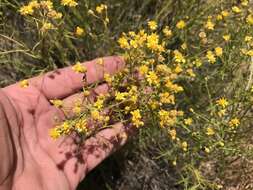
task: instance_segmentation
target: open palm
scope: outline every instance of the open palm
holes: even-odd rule
[[[5,179],[11,179],[6,183],[11,189],[24,190],[57,190],[74,190],[87,173],[104,159],[119,146],[125,143],[126,138],[117,138],[123,133],[125,133],[125,128],[119,123],[112,128],[103,130],[96,135],[85,142],[81,147],[74,135],[69,137],[64,137],[54,140],[49,137],[49,129],[55,126],[55,121],[62,121],[69,115],[49,103],[51,99],[60,99],[70,107],[77,98],[84,83],[89,84],[102,79],[105,72],[111,74],[116,72],[123,68],[124,62],[118,57],[106,57],[102,66],[95,60],[83,63],[87,69],[86,75],[74,72],[71,68],[60,69],[28,80],[30,85],[25,88],[21,88],[19,84],[15,84],[2,89],[0,95],[0,102],[3,106],[3,110],[6,122],[11,130],[11,139],[9,144],[14,146],[10,155],[10,161],[6,166],[10,165],[11,170]],[[102,93],[107,90],[108,86],[104,84],[94,90],[97,93]],[[106,139],[107,143],[100,143]]]

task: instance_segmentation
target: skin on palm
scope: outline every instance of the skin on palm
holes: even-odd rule
[[[5,148],[0,153],[1,158],[5,158],[0,165],[0,190],[15,189],[40,189],[51,190],[59,189],[74,190],[87,173],[126,141],[125,135],[120,137],[128,131],[121,123],[115,124],[113,128],[105,129],[89,139],[81,145],[77,143],[78,139],[75,135],[54,140],[49,137],[49,129],[54,127],[56,121],[63,121],[66,117],[62,110],[51,105],[49,100],[54,99],[62,99],[67,105],[71,106],[79,95],[80,90],[84,84],[87,85],[103,79],[104,73],[113,74],[124,67],[124,63],[122,59],[118,57],[105,57],[103,65],[98,64],[96,60],[83,63],[87,69],[85,76],[83,74],[74,72],[71,68],[60,69],[28,80],[30,85],[26,88],[22,88],[17,84],[9,86],[1,90],[0,97],[0,116],[2,128],[0,130],[0,146]],[[106,92],[109,87],[104,84],[93,90],[98,94]]]

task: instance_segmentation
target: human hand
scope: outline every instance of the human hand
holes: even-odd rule
[[[20,190],[54,190],[58,189],[63,190],[74,190],[82,179],[84,179],[87,173],[95,167],[116,149],[125,143],[128,131],[122,124],[118,123],[111,128],[105,129],[101,131],[93,137],[89,138],[80,148],[74,136],[74,135],[53,140],[49,135],[49,131],[55,124],[55,119],[62,121],[66,120],[66,113],[61,109],[50,104],[50,100],[55,99],[61,99],[64,103],[71,107],[79,96],[84,83],[90,84],[102,79],[105,73],[113,74],[124,67],[124,63],[122,59],[118,57],[106,57],[102,66],[95,60],[83,63],[87,69],[85,76],[83,74],[77,73],[70,67],[50,72],[44,75],[29,79],[29,86],[22,89],[18,83],[7,87],[0,90],[0,145],[1,149],[0,154],[1,159],[0,168],[0,190],[7,190],[11,189]],[[104,93],[109,89],[105,83],[93,89],[96,94]],[[85,77],[85,82],[82,81]]]

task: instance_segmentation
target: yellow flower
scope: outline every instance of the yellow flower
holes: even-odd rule
[[[122,37],[118,39],[118,42],[121,48],[126,49],[130,49],[130,46],[126,37]]]
[[[187,44],[185,43],[184,42],[181,46],[181,47],[183,50],[187,49]]]
[[[223,97],[219,99],[216,101],[216,104],[222,107],[222,108],[226,108],[227,107],[229,103],[226,98]]]
[[[32,1],[27,5],[22,6],[19,11],[21,15],[32,15],[34,13],[34,9],[38,8],[39,7],[39,3],[35,0],[33,1]]]
[[[96,7],[96,12],[100,14],[105,10],[107,9],[107,5],[103,4],[100,5]]]
[[[122,92],[116,92],[115,95],[115,100],[119,101],[123,101],[127,98],[125,97],[128,96],[128,93],[124,92],[120,93]]]
[[[175,99],[174,95],[171,95],[167,92],[163,93],[160,93],[159,96],[160,98],[160,102],[166,104],[175,104]]]
[[[220,141],[219,144],[222,148],[223,147],[225,146],[224,142]]]
[[[172,139],[173,140],[177,139],[176,138],[177,133],[175,129],[170,129],[168,132]]]
[[[159,78],[154,71],[149,71],[147,77],[146,75],[147,81],[149,84],[149,85],[153,85],[151,84],[155,85],[159,85],[160,80],[159,79]]]
[[[40,6],[40,5],[37,0],[32,0],[31,3],[30,1],[28,5],[34,8],[39,8]]]
[[[209,30],[214,30],[214,28],[215,24],[210,20],[208,20],[205,25],[205,28]]]
[[[61,134],[58,128],[52,128],[51,130],[50,128],[49,134],[51,138],[55,140],[59,138],[61,135]]]
[[[193,63],[196,67],[200,67],[202,64],[201,60],[197,58]]]
[[[147,47],[152,50],[156,51],[159,50],[159,36],[155,33],[150,34],[152,35],[147,36]]]
[[[104,59],[102,58],[98,58],[97,61],[98,64],[100,65],[104,65]]]
[[[248,15],[246,19],[246,21],[249,25],[253,25],[253,15]]]
[[[205,32],[204,33],[203,31],[199,33],[199,37],[203,39],[203,38],[207,38],[205,37],[207,36]]]
[[[244,41],[247,42],[251,42],[253,38],[251,37],[253,36],[245,36],[245,37]]]
[[[93,15],[94,15],[94,11],[90,9],[88,10],[88,14]]]
[[[175,50],[173,51],[174,55],[174,58],[175,62],[180,63],[185,63],[186,61],[186,60],[183,55],[182,53],[177,50]]]
[[[248,2],[249,4],[248,0],[242,0],[241,4],[244,6],[248,6]]]
[[[248,50],[246,53],[246,55],[253,57],[253,50]]]
[[[194,78],[195,76],[196,78],[196,75],[192,69],[187,69],[186,71],[189,75],[189,76]]]
[[[238,127],[240,123],[239,119],[238,118],[234,118],[229,121],[229,125],[231,128]]]
[[[208,50],[206,56],[208,60],[211,64],[214,64],[216,62],[216,58],[213,52],[209,50],[209,52]]]
[[[150,100],[148,104],[149,104],[152,110],[154,110],[158,108],[159,106],[159,102],[154,100]]]
[[[92,110],[91,113],[91,118],[95,120],[99,121],[101,118],[100,114],[98,110]]]
[[[52,10],[53,9],[53,5],[52,1],[48,0],[46,1],[42,1],[41,0],[40,5],[43,9]]]
[[[32,15],[34,11],[33,8],[33,7],[26,5],[28,6],[22,6],[19,11],[21,15]]]
[[[137,128],[144,125],[144,124],[141,120],[142,116],[141,118],[140,110],[138,109],[130,112],[132,116],[132,119],[131,119],[133,123],[133,125],[137,127]]]
[[[130,43],[131,47],[136,48],[138,47],[138,43],[137,40],[130,40]]]
[[[50,10],[47,15],[49,18],[58,19],[62,18],[62,13],[58,12],[57,12],[54,10]]]
[[[149,20],[148,25],[151,30],[156,30],[157,28],[157,22],[155,21],[150,21]]]
[[[111,84],[113,80],[113,78],[110,74],[106,73],[104,75],[104,80],[109,84]]]
[[[230,40],[231,37],[228,33],[227,35],[223,35],[223,38],[226,42]]]
[[[208,147],[204,147],[204,151],[207,153],[210,153],[210,149]]]
[[[90,95],[90,91],[86,90],[84,92],[83,90],[83,95],[86,97]]]
[[[224,17],[220,14],[219,13],[216,17],[217,20],[222,20],[223,18]]]
[[[171,70],[167,65],[163,64],[158,64],[156,67],[156,69],[157,73],[166,75],[170,75],[172,73]]]
[[[146,75],[147,74],[149,70],[148,66],[144,65],[141,65],[138,70],[139,70],[140,74],[142,75]]]
[[[239,7],[235,6],[233,6],[232,9],[233,12],[237,13],[241,13],[242,11]]]
[[[184,119],[184,124],[187,125],[191,125],[193,122],[192,118],[186,118],[188,119]]]
[[[157,113],[159,114],[160,126],[163,127],[166,125],[167,126],[172,126],[174,125],[176,121],[176,117],[172,117],[170,116],[170,112],[169,112],[165,110],[161,110]]]
[[[98,97],[97,101],[92,105],[98,110],[101,110],[103,108],[104,104],[104,97],[102,96],[103,97]]]
[[[85,73],[87,70],[87,68],[79,62],[77,62],[72,68],[75,72],[80,73]]]
[[[61,127],[62,133],[66,135],[70,134],[71,130],[71,126],[68,122],[64,122],[60,127]]]
[[[29,85],[29,83],[27,79],[20,81],[19,85],[20,85],[21,88],[27,88]]]
[[[208,127],[206,131],[206,134],[209,136],[211,136],[215,134],[215,132],[213,128],[212,127]]]
[[[185,89],[181,88],[183,87],[176,84],[174,84],[169,80],[167,80],[165,86],[166,87],[173,92],[176,93],[180,92],[184,90]]]
[[[80,133],[87,133],[88,132],[87,125],[87,120],[86,120],[82,118],[79,120],[78,121],[75,126],[75,129]]]
[[[84,29],[78,26],[77,25],[75,32],[76,35],[78,36],[82,36],[84,33]]]
[[[163,30],[164,35],[167,37],[171,37],[172,36],[172,32],[167,25]]]
[[[223,49],[221,47],[217,47],[216,46],[215,51],[216,56],[220,57],[220,55],[221,57],[223,53]]]
[[[43,32],[45,32],[49,30],[54,29],[54,27],[52,23],[46,22],[45,22],[42,27],[41,30]]]
[[[188,145],[188,144],[185,140],[184,143],[183,141],[181,145],[183,150],[186,151],[187,151]]]
[[[177,65],[174,70],[174,72],[178,74],[182,72],[183,70],[181,66],[179,65]]]
[[[74,0],[61,0],[61,4],[64,6],[74,7],[78,5],[78,3]]]
[[[221,13],[222,16],[225,17],[229,16],[229,12],[225,10],[224,9]]]
[[[179,20],[181,21],[177,22],[176,26],[178,29],[182,29],[186,27],[186,24],[184,20]]]
[[[58,99],[54,99],[56,100],[50,100],[50,101],[55,107],[60,108],[63,106],[63,101]]]

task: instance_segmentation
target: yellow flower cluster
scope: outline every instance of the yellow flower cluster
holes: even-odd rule
[[[253,25],[253,15],[251,14],[247,16],[246,21],[249,25]]]
[[[176,63],[185,63],[186,61],[186,60],[183,55],[179,50],[175,50],[173,51],[174,55],[174,59]]]
[[[227,42],[231,39],[231,35],[229,34],[225,34],[227,35],[223,35],[223,39]]]
[[[63,106],[63,101],[61,100],[55,99],[57,100],[50,100],[50,101],[55,107],[60,108]]]
[[[229,126],[232,128],[238,127],[240,124],[240,120],[238,118],[234,118],[229,121]]]
[[[220,47],[216,47],[214,51],[214,52],[210,50],[207,51],[206,56],[207,59],[209,63],[213,64],[216,63],[216,56],[219,57],[221,57],[223,54],[223,49]]]
[[[205,28],[209,30],[214,30],[215,25],[209,18],[205,25]]]
[[[226,98],[223,97],[221,98],[216,101],[217,105],[221,106],[222,108],[226,108],[228,105],[229,104]]]
[[[54,19],[58,19],[62,18],[62,13],[56,11],[53,7],[53,2],[49,0],[46,0],[38,2],[37,0],[32,0],[32,1],[28,3],[28,4],[21,7],[19,11],[21,15],[33,15],[36,10],[43,10],[47,17],[50,18]]]
[[[138,108],[137,110],[131,111],[132,119],[131,120],[134,126],[138,127],[137,128],[144,125],[144,123],[145,122],[141,121],[142,116],[141,118],[140,110]]]
[[[77,25],[75,32],[75,33],[77,36],[81,36],[85,33],[84,29],[78,26]]]
[[[105,10],[107,10],[107,5],[103,4],[100,5],[96,7],[96,12],[100,14]]]
[[[75,72],[80,73],[85,73],[87,70],[87,68],[79,62],[77,62],[72,68]]]
[[[214,53],[212,51],[208,50],[206,54],[206,57],[211,64],[214,64],[216,62],[216,58]]]
[[[181,20],[177,22],[176,27],[179,29],[184,29],[186,26],[186,24],[184,20]]]
[[[183,112],[175,110],[165,111],[167,110],[161,109],[158,113],[160,122],[160,126],[163,127],[167,127],[172,126],[177,122],[177,118],[178,116],[182,116],[183,114]]]
[[[164,44],[160,44],[159,41],[159,37],[156,33],[152,33],[149,35],[143,30],[140,31],[140,32],[136,34],[135,32],[129,32],[129,35],[123,34],[123,36],[119,38],[118,42],[121,48],[126,49],[135,48],[133,49],[139,48],[145,46],[149,49],[153,51],[159,52],[163,52],[164,50]]]
[[[149,21],[148,24],[149,28],[152,30],[156,30],[157,28],[157,22],[153,21]]]
[[[19,84],[21,88],[27,88],[29,85],[29,83],[27,79],[23,80],[19,83]]]
[[[208,127],[206,131],[206,134],[209,136],[211,136],[215,134],[215,132],[213,128],[212,127]]]
[[[74,7],[78,5],[78,3],[74,0],[61,0],[61,4],[64,6]]]
[[[41,30],[43,32],[45,32],[49,30],[54,29],[54,28],[53,24],[49,23],[50,22],[46,22],[42,25]]]
[[[233,12],[236,13],[241,13],[243,11],[237,6],[233,6],[232,9]]]
[[[167,26],[163,29],[163,33],[165,36],[166,37],[170,38],[172,35],[172,30]]]
[[[21,7],[19,11],[21,15],[31,15],[33,14],[35,9],[36,9],[41,5],[36,1],[32,1],[27,4],[29,5],[25,5]]]

